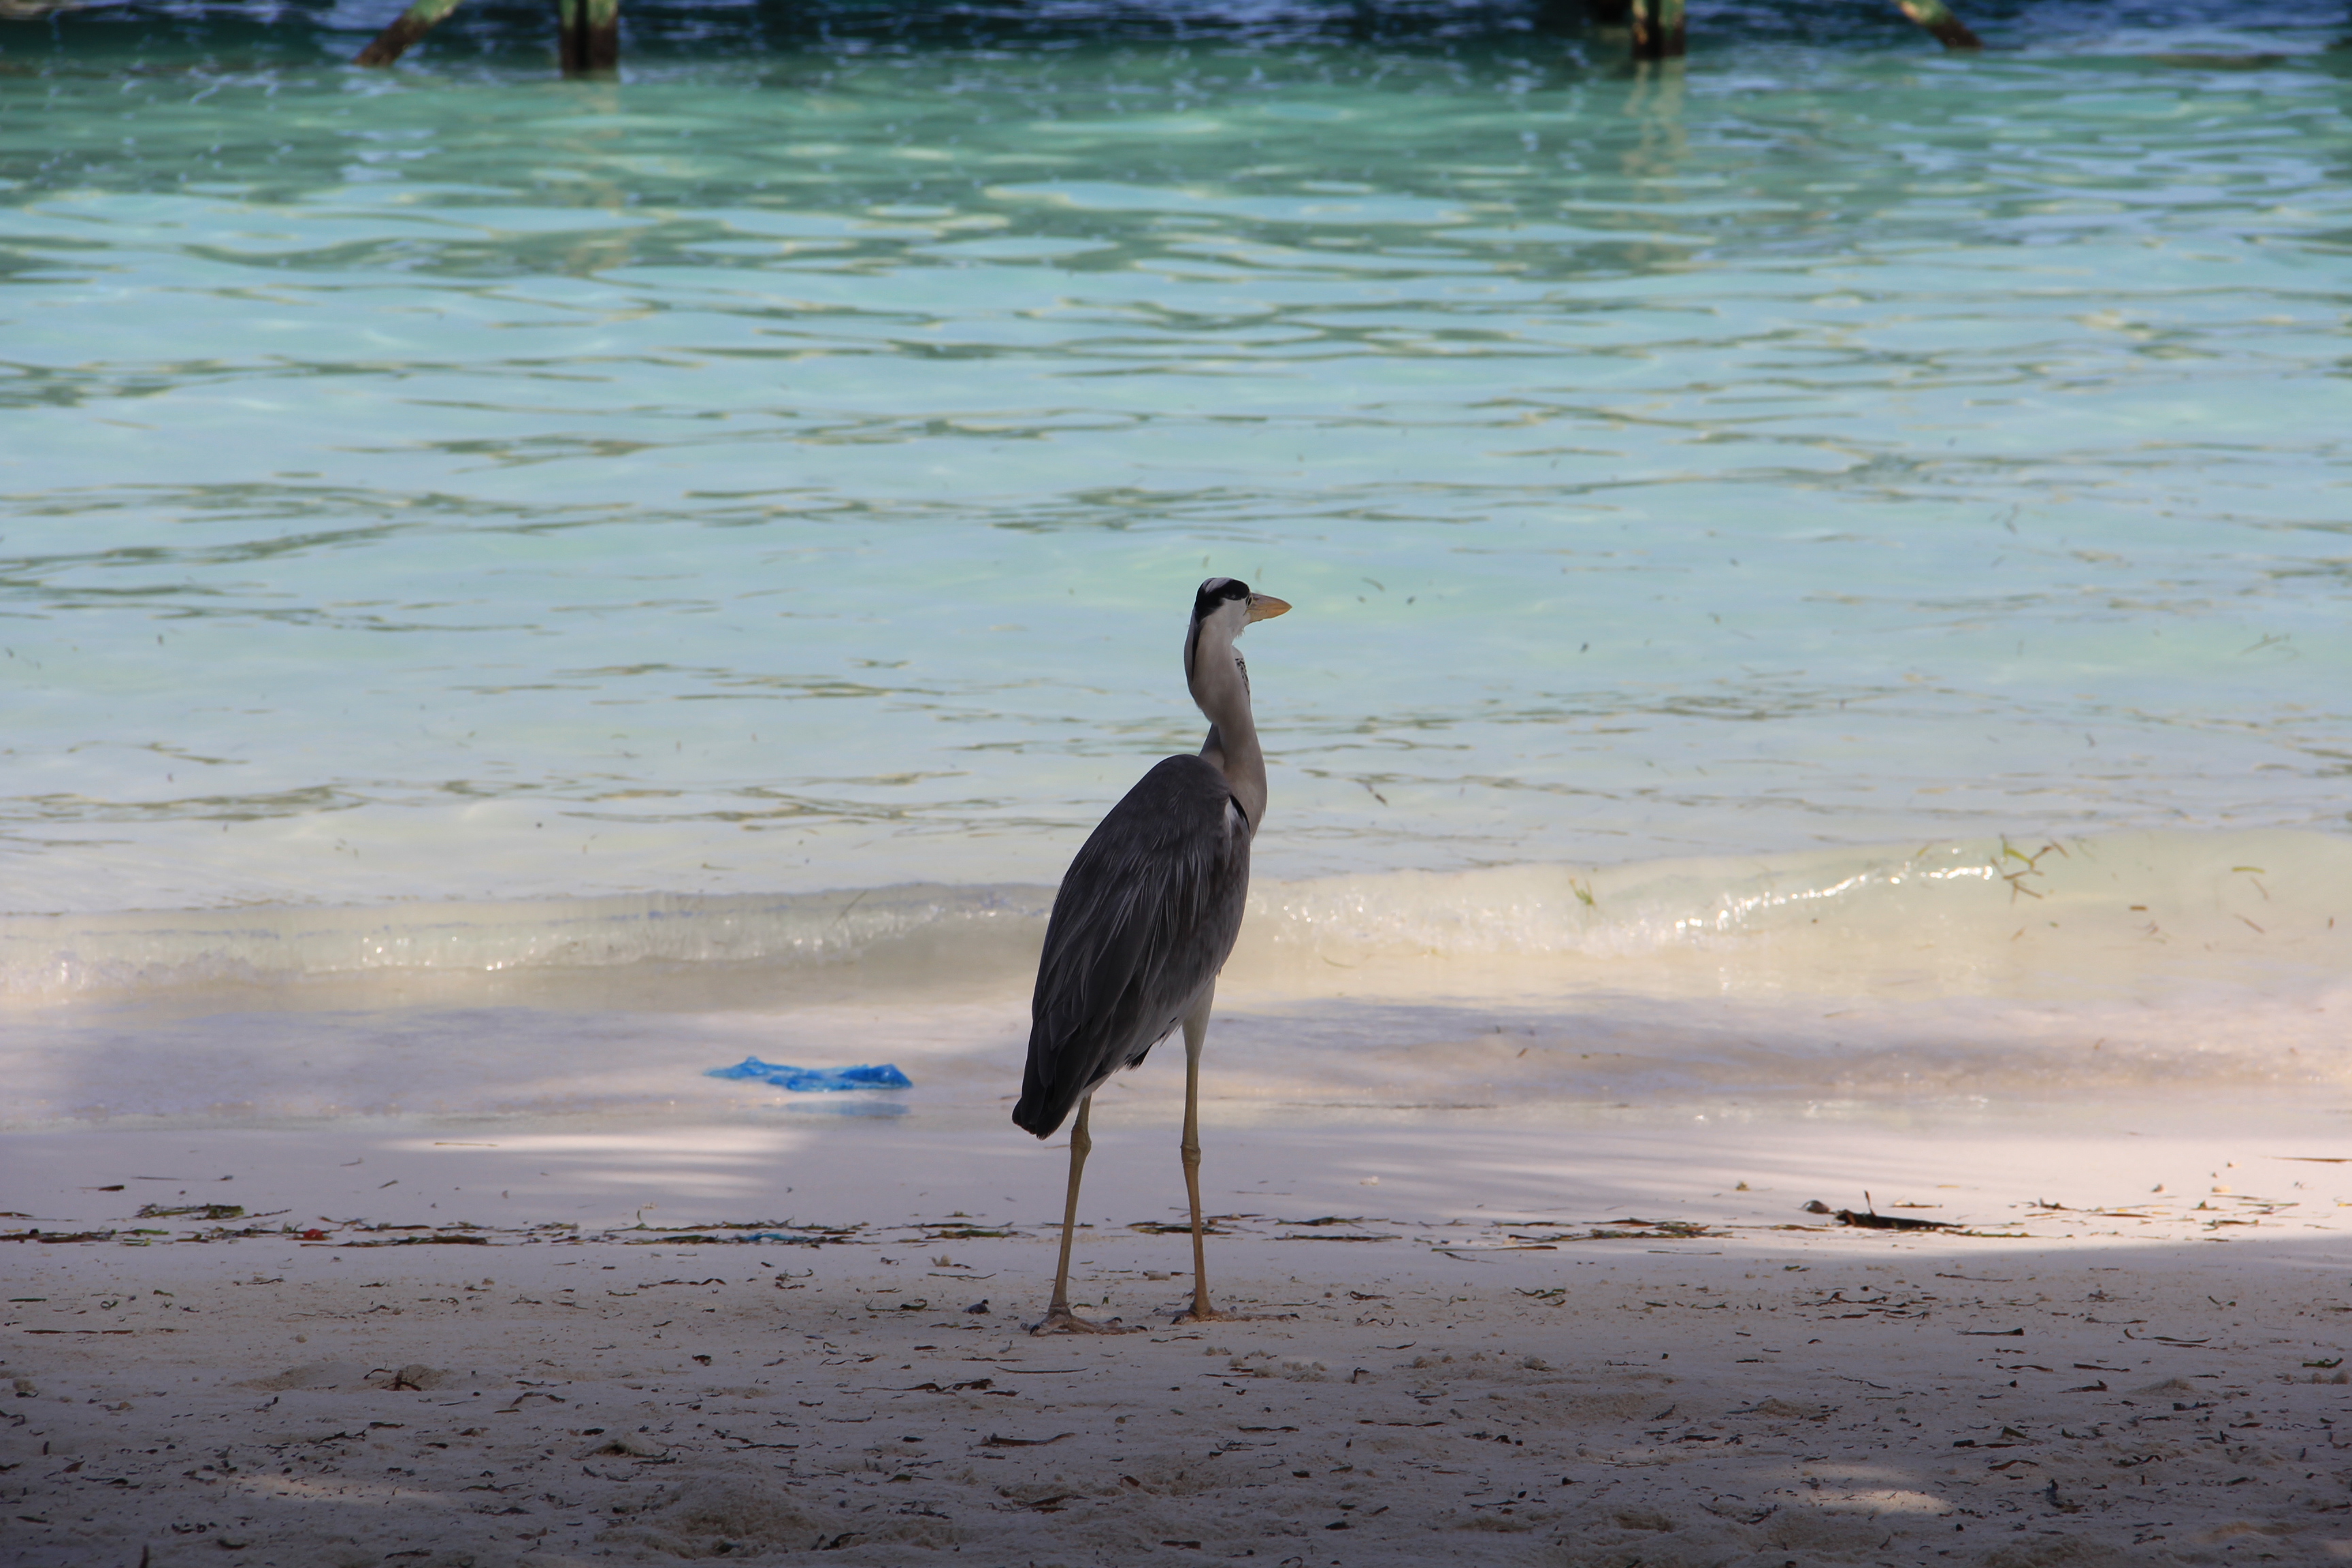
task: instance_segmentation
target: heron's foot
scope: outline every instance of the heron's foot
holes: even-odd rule
[[[1295,1313],[1250,1313],[1229,1311],[1197,1303],[1171,1320],[1175,1324],[1268,1321],[1297,1318]]]
[[[1045,1318],[1028,1327],[1027,1331],[1034,1336],[1054,1333],[1117,1334],[1142,1331],[1141,1326],[1129,1326],[1118,1318],[1106,1322],[1082,1319],[1066,1308],[1050,1309]]]

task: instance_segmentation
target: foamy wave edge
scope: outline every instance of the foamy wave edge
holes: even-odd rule
[[[2306,831],[2137,833],[2069,839],[2000,838],[1587,867],[1521,864],[1449,872],[1396,871],[1257,884],[1227,985],[1286,994],[1366,994],[1475,984],[1483,989],[1549,991],[1586,984],[1750,984],[1822,992],[1998,992],[2047,983],[2116,984],[2194,973],[2336,985],[2352,973],[2352,839]],[[1033,957],[1052,902],[1050,887],[916,885],[767,896],[626,895],[571,900],[0,916],[0,1003],[22,1006],[226,985],[287,985],[319,977],[401,973],[457,975],[704,965],[820,971],[881,996],[913,972],[1003,974]]]

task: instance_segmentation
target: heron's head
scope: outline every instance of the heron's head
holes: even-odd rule
[[[1224,577],[1213,577],[1203,582],[1197,591],[1186,646],[1186,668],[1190,678],[1204,630],[1213,633],[1229,645],[1251,623],[1281,616],[1292,608],[1288,603],[1271,595],[1253,592],[1244,582]]]

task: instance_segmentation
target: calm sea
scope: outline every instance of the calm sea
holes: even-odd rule
[[[1233,574],[1297,605],[1246,639],[1272,773],[1252,923],[1226,986],[1223,1092],[1263,1100],[1754,1103],[2284,1089],[2341,1096],[2352,1083],[2352,47],[2340,5],[1963,4],[1990,49],[1956,57],[1866,1],[1696,8],[1687,64],[1633,69],[1618,37],[1526,5],[633,5],[619,81],[557,80],[549,7],[472,4],[394,70],[344,65],[397,5],[98,5],[0,20],[0,1059],[17,1126],[132,1116],[259,1118],[677,1107],[766,1115],[776,1097],[698,1076],[725,1059],[902,1060],[935,1105],[991,1105],[1016,1079],[1029,970],[1053,882],[1095,818],[1159,755],[1199,743],[1178,660],[1193,584]]]

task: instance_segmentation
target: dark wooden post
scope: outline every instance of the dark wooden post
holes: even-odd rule
[[[1948,49],[1975,49],[1983,47],[1977,36],[1960,21],[1942,0],[1895,0],[1897,5],[1908,18],[1936,37]]]
[[[562,73],[569,76],[614,71],[618,66],[618,0],[558,0],[560,21],[560,56]]]
[[[1638,59],[1657,59],[1682,57],[1685,51],[1685,0],[1631,0],[1630,12],[1633,57]],[[1938,0],[1920,0],[1920,3],[1934,4]]]
[[[404,52],[455,10],[460,0],[416,0],[353,59],[356,65],[373,67],[390,65],[398,59]]]

